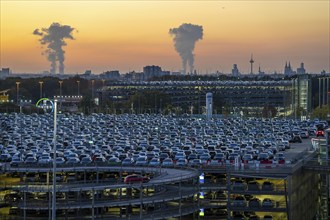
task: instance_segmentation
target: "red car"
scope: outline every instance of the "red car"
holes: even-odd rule
[[[149,177],[146,177],[141,175],[135,174],[131,174],[133,175],[129,175],[124,178],[124,183],[130,184],[128,183],[133,183],[148,182],[150,180]]]
[[[320,136],[324,137],[324,131],[320,130],[319,129],[316,133],[317,138],[318,137]]]

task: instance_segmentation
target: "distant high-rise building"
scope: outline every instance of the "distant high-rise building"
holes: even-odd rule
[[[107,71],[101,74],[101,77],[109,79],[118,79],[120,78],[120,74],[118,70],[114,70],[112,71]]]
[[[153,65],[151,66],[146,66],[143,68],[144,78],[147,79],[152,78],[150,77],[160,76],[162,72],[162,71],[161,67]]]
[[[297,69],[297,74],[305,74],[306,72],[304,67],[304,63],[301,63],[300,67],[298,68]]]
[[[171,75],[178,76],[182,75],[182,73],[177,71],[175,72],[174,73],[172,70]]]
[[[2,68],[0,71],[0,76],[8,76],[10,73],[10,68]]]
[[[158,77],[166,75],[170,75],[170,71],[164,71],[158,66],[153,65],[151,66],[145,66],[143,69],[143,73],[145,81],[146,80],[153,77]]]
[[[91,75],[92,73],[92,71],[90,70],[86,70],[84,74],[87,75]]]
[[[239,72],[237,65],[238,64],[233,64],[232,74],[234,77],[238,77],[240,73]]]
[[[297,79],[293,79],[293,90],[294,94],[293,105],[293,110],[297,111],[300,107],[303,111],[301,114],[305,116],[312,111],[312,83],[311,76],[307,74],[303,74],[305,75],[297,75]],[[296,111],[295,114],[297,113]]]

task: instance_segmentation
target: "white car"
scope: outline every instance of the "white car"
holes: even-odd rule
[[[52,163],[52,158],[49,156],[43,156],[39,158],[38,163],[41,164],[48,164]]]
[[[174,163],[172,159],[171,158],[167,158],[163,160],[162,165],[163,166],[167,167],[172,166],[174,166]]]
[[[186,166],[188,163],[187,159],[181,158],[177,160],[176,165],[179,166]]]
[[[158,158],[154,158],[150,160],[149,165],[150,166],[159,166],[160,164],[160,159]]]
[[[66,163],[65,162],[65,159],[62,157],[57,157],[55,161],[57,165],[62,164]]]

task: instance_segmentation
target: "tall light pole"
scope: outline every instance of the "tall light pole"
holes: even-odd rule
[[[201,89],[200,84],[200,78],[198,78],[198,114],[200,115],[201,114],[200,111],[200,87]]]
[[[40,100],[42,97],[42,89],[43,81],[39,81],[40,89]]]
[[[103,99],[104,95],[104,92],[105,88],[104,90],[105,83],[105,79],[102,79],[102,87],[101,92],[99,96],[100,100],[99,100],[102,106],[103,104],[104,106],[104,97]]]
[[[17,95],[16,93],[17,97],[17,101],[16,99],[18,105],[19,103],[19,88],[20,82],[17,81],[16,84],[16,89]]]
[[[59,81],[60,91],[60,98],[62,95],[62,85],[63,81]]]
[[[92,99],[94,102],[94,86],[95,80],[91,80],[92,88]]]
[[[56,156],[57,158],[56,151],[56,143],[57,125],[57,101],[55,98],[54,103],[54,125],[53,142],[53,186],[52,209],[52,220],[56,220]]]
[[[154,101],[155,107],[154,105],[155,110],[154,108],[155,115],[157,113],[156,110],[157,106],[156,99],[156,92],[154,98],[155,99]]]
[[[76,81],[77,83],[78,97],[80,94],[80,81],[78,80]]]
[[[297,109],[299,106],[299,92],[297,88],[298,82],[298,78],[297,78],[295,79],[294,80],[294,89],[295,93],[294,102],[294,119],[297,120]]]
[[[59,81],[60,91],[60,110],[62,110],[62,85],[63,81],[61,80]]]

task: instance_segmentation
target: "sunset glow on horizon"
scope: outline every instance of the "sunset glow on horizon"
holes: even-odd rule
[[[169,33],[169,29],[179,27],[183,22],[203,26],[203,39],[196,42],[194,53],[195,57],[195,69],[200,73],[220,71],[226,73],[230,72],[234,63],[238,64],[239,70],[243,73],[248,73],[250,66],[249,61],[252,53],[255,61],[254,73],[261,65],[261,70],[267,73],[282,72],[286,61],[291,62],[291,66],[295,69],[304,61],[307,72],[319,73],[323,70],[330,72],[330,15],[330,1],[150,1],[15,1],[1,1],[1,29],[0,68],[9,67],[13,72],[22,73],[37,73],[50,70],[50,63],[42,52],[46,49],[41,47],[38,36],[32,34],[35,29],[47,28],[56,21],[63,25],[68,25],[78,30],[73,33],[74,40],[68,40],[65,48],[65,73],[82,73],[89,68],[94,74],[109,70],[119,70],[123,73],[130,71],[141,71],[145,65],[160,65],[164,70],[177,71],[182,70],[181,59],[174,47],[173,40]]]

